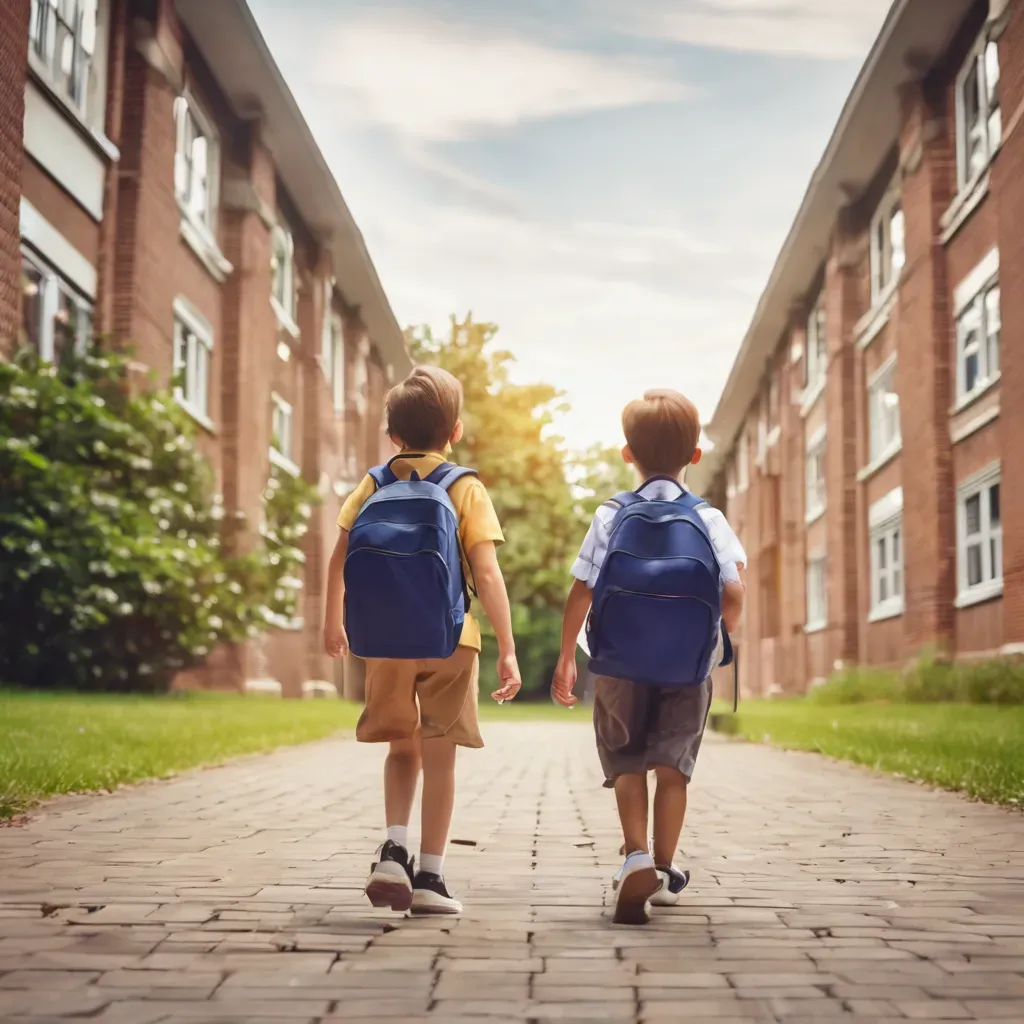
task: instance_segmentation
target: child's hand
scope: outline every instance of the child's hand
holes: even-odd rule
[[[521,687],[521,681],[520,672],[515,654],[511,653],[499,657],[497,664],[497,672],[502,684],[500,688],[492,693],[492,698],[499,703],[514,699]]]
[[[327,654],[331,657],[337,659],[346,655],[349,648],[347,634],[342,624],[336,627],[325,627],[324,634],[324,647]]]
[[[567,657],[560,657],[554,674],[551,691],[553,699],[558,703],[568,708],[574,707],[578,703],[578,699],[572,692],[577,679],[577,669],[575,657],[575,651]]]

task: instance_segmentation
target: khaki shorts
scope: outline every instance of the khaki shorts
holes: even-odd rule
[[[450,658],[429,660],[367,659],[365,707],[357,726],[356,739],[362,742],[386,742],[413,738],[418,732],[424,739],[446,737],[459,746],[479,748],[484,745],[479,729],[477,706],[478,702],[479,659],[477,650],[460,646]]]

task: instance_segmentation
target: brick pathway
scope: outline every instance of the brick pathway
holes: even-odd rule
[[[464,756],[461,795],[448,874],[468,908],[461,920],[406,920],[370,910],[359,891],[377,833],[380,752],[332,741],[101,798],[75,798],[55,803],[26,827],[0,829],[0,1020],[85,1018],[99,1022],[388,1020],[780,1022],[934,1020],[1024,1021],[1024,818],[812,757],[710,740],[702,757],[685,846],[695,882],[678,909],[661,912],[646,930],[613,927],[605,904],[619,844],[611,796],[598,788],[589,728],[579,725],[491,725],[487,751]]]

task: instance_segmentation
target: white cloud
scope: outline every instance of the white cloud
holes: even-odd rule
[[[596,9],[620,31],[642,37],[715,48],[789,56],[805,56],[837,60],[861,58],[876,36],[892,0],[633,0],[628,9],[616,0],[595,0]]]
[[[407,136],[427,140],[461,139],[484,128],[501,128],[564,115],[682,100],[690,91],[660,62],[629,57],[614,57],[548,46],[538,41],[491,34],[419,13],[391,11],[341,22],[323,42],[317,61],[317,77],[323,85],[337,89],[344,117],[384,125]]]

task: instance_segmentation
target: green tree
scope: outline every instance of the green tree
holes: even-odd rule
[[[498,327],[489,323],[476,323],[469,315],[462,322],[453,317],[448,337],[437,339],[427,327],[407,332],[414,360],[445,367],[461,381],[465,392],[464,422],[466,434],[453,455],[458,462],[476,469],[489,491],[506,536],[501,562],[508,588],[525,691],[546,691],[558,655],[561,613],[568,584],[568,570],[582,537],[581,514],[568,478],[566,455],[560,438],[552,431],[553,417],[563,398],[550,384],[516,384],[509,379],[514,356],[492,344]],[[493,672],[492,658],[484,656],[483,673]],[[485,634],[486,656],[493,652]]]
[[[131,388],[124,356],[91,355],[54,367],[27,353],[0,366],[0,682],[51,689],[166,690],[177,671],[202,662],[215,645],[262,632],[271,616],[293,616],[297,606],[296,574],[302,571],[300,545],[316,494],[310,484],[290,478],[268,484],[266,524],[259,546],[244,554],[229,553],[220,544],[226,513],[213,491],[212,473],[196,448],[192,422],[167,392]]]

